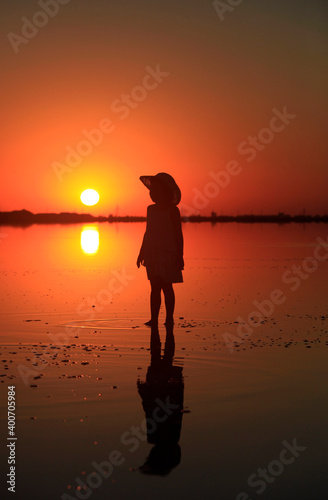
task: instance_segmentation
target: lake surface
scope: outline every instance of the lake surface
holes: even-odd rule
[[[1,321],[1,428],[6,429],[6,402],[8,385],[15,384],[17,396],[17,499],[104,498],[198,498],[231,500],[323,497],[326,492],[327,409],[327,337],[328,229],[326,224],[184,224],[185,252],[184,284],[175,284],[176,298],[174,345],[170,331],[165,347],[164,311],[160,316],[161,347],[143,323],[149,319],[149,285],[144,268],[137,269],[136,261],[145,228],[145,223],[35,226],[26,228],[0,227]],[[164,403],[168,395],[178,408],[160,410],[164,422],[147,434],[144,420],[157,399]],[[166,446],[155,441],[158,434],[167,438]],[[6,461],[7,451],[2,444],[1,454]],[[160,346],[165,357],[159,360]]]

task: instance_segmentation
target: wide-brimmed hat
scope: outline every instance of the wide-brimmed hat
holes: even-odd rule
[[[173,177],[167,173],[161,172],[154,176],[141,176],[140,179],[143,184],[150,190],[153,182],[159,182],[163,184],[168,189],[171,194],[172,204],[178,205],[181,199],[181,192]]]

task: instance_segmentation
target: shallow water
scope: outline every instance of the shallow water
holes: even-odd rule
[[[139,438],[131,438],[131,428],[141,427],[145,416],[137,382],[145,382],[151,361],[150,332],[143,324],[149,317],[149,286],[144,269],[137,269],[135,263],[145,226],[141,223],[120,224],[32,226],[26,229],[2,227],[0,244],[1,264],[1,391],[5,401],[7,385],[14,383],[17,391],[17,498],[60,498],[65,493],[73,498],[163,498],[253,499],[258,497],[270,499],[312,498],[314,488],[320,498],[325,492],[327,433],[327,276],[328,268],[324,243],[318,248],[318,237],[327,243],[327,225],[184,224],[185,250],[184,284],[176,284],[175,349],[171,385],[183,392],[183,403],[176,416],[181,425],[179,464],[176,443],[170,447],[168,461],[173,467],[165,477],[140,472],[152,448],[144,431]],[[96,477],[93,462],[106,462],[112,450],[118,450],[122,463],[116,466],[108,478]],[[289,464],[277,463],[286,442],[292,445],[294,438],[303,449],[295,456],[288,450]],[[89,491],[75,491],[77,477],[89,483]],[[163,354],[165,340],[164,311],[159,320]],[[268,479],[258,478],[258,469],[269,467]],[[6,419],[1,411],[1,427],[6,429]],[[163,370],[155,362],[156,376]],[[131,451],[131,439],[135,439],[135,450]],[[158,389],[157,379],[149,385]],[[253,484],[247,480],[253,473]],[[175,378],[182,371],[183,379]]]

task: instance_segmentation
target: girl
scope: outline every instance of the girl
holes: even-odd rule
[[[151,319],[145,325],[158,327],[158,318],[161,302],[161,293],[163,289],[166,311],[166,326],[173,325],[173,317],[175,302],[175,297],[172,283],[183,282],[182,272],[184,268],[183,253],[183,239],[180,213],[177,206],[181,199],[181,192],[172,176],[166,173],[160,173],[155,176],[141,176],[140,179],[150,192],[150,196],[154,204],[147,207],[147,225],[137,262],[138,269],[142,263],[146,268],[147,275],[151,285],[150,303],[151,307]]]

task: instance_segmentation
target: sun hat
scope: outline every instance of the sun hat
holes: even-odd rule
[[[153,182],[161,182],[164,186],[168,188],[171,194],[173,204],[178,205],[181,199],[181,192],[173,177],[167,173],[161,172],[154,176],[145,175],[140,177],[141,182],[150,190]]]

